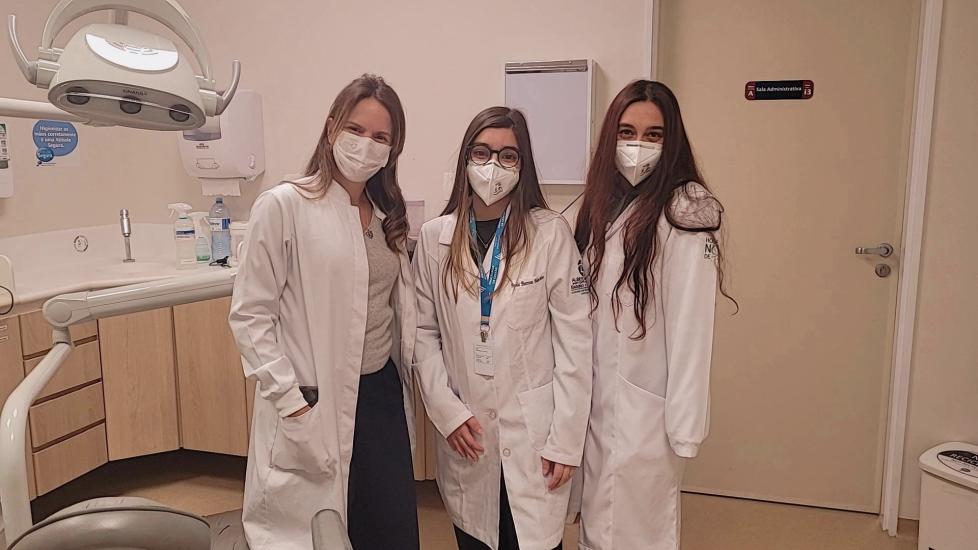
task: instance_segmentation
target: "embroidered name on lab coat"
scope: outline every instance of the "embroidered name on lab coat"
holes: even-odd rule
[[[538,283],[544,279],[545,277],[542,275],[537,277],[533,280],[522,281],[518,281],[511,284],[513,288],[528,286]]]

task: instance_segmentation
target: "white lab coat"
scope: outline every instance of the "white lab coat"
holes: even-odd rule
[[[638,325],[634,312],[634,296],[627,288],[620,291],[622,306],[617,329],[612,311],[612,294],[623,265],[623,224],[633,209],[629,207],[609,229],[603,267],[595,284],[600,303],[593,317],[594,347],[594,373],[593,402],[583,466],[583,494],[581,550],[678,550],[680,530],[680,484],[686,459],[696,456],[700,444],[707,437],[709,421],[709,384],[717,277],[716,262],[708,234],[678,230],[661,217],[658,226],[660,250],[653,272],[656,288],[654,303],[649,305],[646,316],[647,334],[643,340],[630,339]],[[673,206],[680,220],[692,209],[686,197],[678,193]],[[707,191],[693,183],[691,193],[702,195]]]
[[[494,549],[498,548],[500,469],[504,470],[508,496],[522,550],[550,550],[561,541],[570,492],[570,483],[550,493],[542,473],[541,456],[558,463],[580,466],[590,403],[591,379],[591,329],[589,319],[589,300],[579,254],[567,222],[555,212],[538,208],[529,215],[533,241],[522,262],[512,270],[492,302],[491,322],[495,377],[475,374],[474,346],[480,339],[480,305],[477,297],[460,288],[457,303],[442,282],[442,273],[456,224],[454,214],[424,224],[414,262],[418,293],[419,324],[415,368],[428,414],[440,434],[437,441],[437,477],[440,491],[453,523]],[[481,442],[487,451],[476,463],[460,457],[447,443],[446,437],[473,415],[484,428]],[[474,278],[478,268],[472,260],[468,267]]]
[[[242,355],[245,373],[258,379],[247,470],[243,516],[244,527],[251,550],[312,550],[311,519],[320,509],[336,509],[346,521],[348,482],[366,322],[369,272],[359,213],[344,188],[334,182],[321,200],[308,200],[292,185],[285,182],[260,195],[253,207],[246,249],[234,286],[230,324]],[[394,309],[392,356],[402,380],[406,419],[414,419],[411,369],[417,314],[413,280],[406,252],[400,254],[400,274],[391,295]],[[286,418],[306,405],[298,386],[319,386],[319,404],[299,418]],[[407,422],[413,446],[414,422]]]

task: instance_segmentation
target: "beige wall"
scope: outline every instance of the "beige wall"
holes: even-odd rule
[[[384,75],[400,94],[406,110],[408,135],[399,175],[407,198],[427,200],[429,217],[441,207],[442,174],[449,169],[467,122],[482,108],[502,102],[502,63],[509,60],[592,58],[598,62],[597,106],[599,114],[625,82],[642,75],[645,0],[616,0],[614,10],[604,3],[583,0],[503,0],[483,5],[447,0],[412,2],[353,0],[268,2],[256,0],[183,0],[182,4],[198,24],[208,44],[220,84],[227,82],[231,59],[239,58],[243,65],[242,85],[263,93],[266,131],[267,171],[261,182],[247,186],[244,197],[230,202],[234,215],[244,216],[260,187],[271,185],[283,175],[301,170],[319,135],[329,103],[344,84],[367,70]],[[83,167],[38,169],[31,166],[30,121],[10,120],[17,190],[13,199],[0,199],[0,235],[5,236],[104,223],[116,223],[119,207],[129,207],[136,222],[165,222],[167,202],[184,201],[205,209],[212,201],[201,196],[197,183],[183,172],[173,135],[120,129],[80,128]],[[2,11],[18,14],[22,43],[33,55],[46,17],[56,0],[4,0]],[[17,71],[7,47],[0,47],[0,96],[42,100],[41,91],[29,87]],[[573,187],[550,191],[554,205],[562,206],[578,192]]]
[[[978,395],[978,339],[975,334],[975,316],[978,311],[978,258],[974,253],[978,188],[975,181],[978,165],[975,149],[978,138],[978,105],[975,101],[978,78],[975,64],[978,59],[978,4],[972,0],[945,0],[926,211],[916,334],[914,347],[909,419],[904,468],[901,516],[918,518],[920,496],[918,458],[924,451],[941,442],[960,440],[978,444],[978,416],[975,411]]]

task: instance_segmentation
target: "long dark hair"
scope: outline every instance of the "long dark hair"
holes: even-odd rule
[[[520,153],[519,182],[510,194],[510,213],[503,235],[503,253],[507,261],[501,277],[506,280],[514,263],[518,263],[521,254],[530,247],[532,236],[527,220],[533,208],[548,208],[540,186],[525,117],[519,110],[498,106],[482,110],[470,123],[463,137],[457,163],[453,190],[442,215],[456,214],[457,221],[445,267],[442,272],[442,284],[454,289],[454,297],[457,301],[459,283],[468,292],[475,295],[477,291],[476,277],[465,269],[471,259],[471,240],[468,217],[475,194],[471,188],[466,172],[468,148],[482,131],[488,128],[508,128],[513,130]]]
[[[392,121],[391,150],[387,164],[366,182],[366,194],[386,215],[383,224],[387,245],[394,252],[406,250],[406,238],[408,227],[405,202],[397,180],[397,160],[403,149],[405,137],[405,116],[398,94],[378,75],[364,74],[343,88],[334,100],[315,150],[307,164],[304,176],[319,176],[307,184],[296,184],[308,198],[319,199],[324,197],[337,169],[331,145],[339,135],[350,114],[358,103],[367,98],[373,98],[380,102],[388,111]]]
[[[588,254],[590,269],[588,275],[591,285],[592,307],[597,307],[598,297],[595,289],[605,256],[607,231],[618,215],[622,214],[629,203],[634,205],[623,225],[624,265],[615,285],[612,304],[616,326],[622,307],[619,290],[625,285],[635,295],[634,312],[639,327],[631,338],[642,339],[647,334],[646,314],[647,306],[655,301],[655,285],[653,269],[662,245],[658,233],[658,221],[664,215],[669,224],[683,231],[708,233],[714,241],[721,227],[722,205],[710,192],[698,168],[684,127],[678,102],[672,91],[660,82],[640,80],[629,84],[614,98],[604,118],[596,150],[588,171],[584,198],[577,220],[575,235],[579,248]],[[619,173],[615,163],[619,123],[624,112],[631,104],[643,101],[653,102],[663,114],[664,140],[661,156],[655,168],[647,178],[634,187]],[[722,252],[718,243],[716,249],[720,292],[735,303],[724,287]]]

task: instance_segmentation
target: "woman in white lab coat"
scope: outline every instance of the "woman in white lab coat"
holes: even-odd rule
[[[355,550],[417,549],[419,542],[411,459],[413,418],[411,365],[417,313],[413,279],[405,247],[407,226],[405,206],[396,177],[397,160],[404,143],[404,114],[397,94],[379,77],[364,74],[341,91],[331,108],[321,137],[303,177],[283,183],[262,194],[253,207],[246,250],[235,282],[230,323],[244,361],[245,374],[258,378],[242,520],[251,550],[311,550],[311,519],[321,509],[337,509],[345,520]]]
[[[593,302],[594,364],[593,402],[583,468],[582,548],[594,550],[674,550],[679,548],[680,485],[685,461],[695,456],[709,429],[709,382],[716,292],[721,276],[716,235],[720,228],[722,209],[699,174],[683,124],[677,99],[665,85],[649,81],[635,81],[620,92],[609,107],[589,171],[582,206],[577,220],[576,238],[584,253]]]
[[[570,495],[570,480],[582,457],[591,390],[591,335],[588,294],[579,255],[568,223],[556,213],[547,209],[538,181],[525,119],[519,111],[496,106],[479,113],[465,131],[450,200],[442,216],[424,224],[414,259],[419,311],[415,367],[428,414],[441,436],[437,442],[437,477],[441,494],[454,524],[460,549],[500,549],[549,550],[560,545]]]

